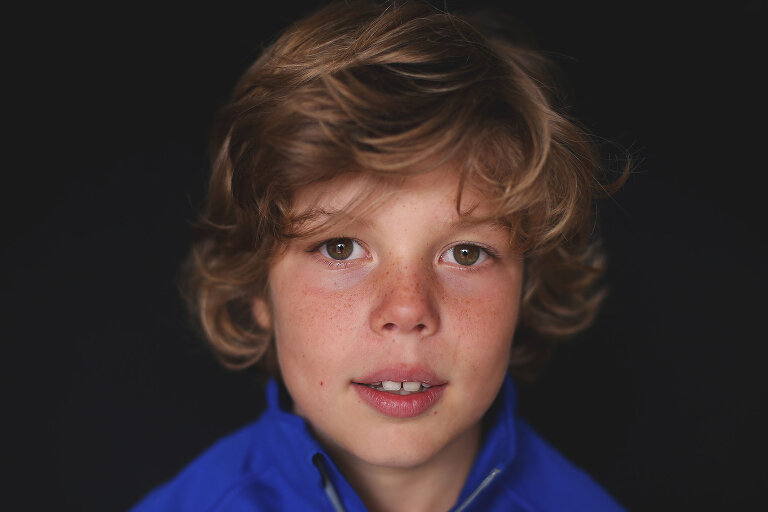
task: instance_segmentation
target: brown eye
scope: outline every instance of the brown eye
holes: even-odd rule
[[[354,248],[354,240],[347,238],[336,238],[328,241],[325,246],[328,256],[336,260],[346,260],[352,255]]]
[[[454,259],[459,265],[469,266],[475,264],[481,256],[481,249],[477,246],[464,244],[455,246],[452,251]]]

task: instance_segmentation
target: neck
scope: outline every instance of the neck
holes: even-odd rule
[[[479,448],[481,432],[480,426],[476,425],[428,460],[416,466],[406,467],[390,467],[370,464],[349,453],[339,450],[329,449],[341,470],[371,512],[384,512],[405,510],[414,511],[448,510],[456,503],[460,492],[468,476]]]

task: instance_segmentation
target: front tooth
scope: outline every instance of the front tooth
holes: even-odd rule
[[[382,386],[385,391],[399,391],[401,388],[401,383],[399,382],[392,381],[388,381],[384,380],[386,381],[382,381]]]
[[[403,389],[410,392],[414,392],[419,391],[421,387],[421,383],[419,382],[414,382],[408,381],[410,382],[403,382],[402,385]]]

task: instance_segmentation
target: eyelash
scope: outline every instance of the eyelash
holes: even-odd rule
[[[459,263],[448,262],[463,271],[468,271],[472,272],[480,270],[484,267],[483,262],[489,259],[496,260],[500,259],[499,255],[492,248],[476,242],[462,241],[453,244],[442,252],[439,260],[444,261],[444,255],[450,254],[456,247],[467,246],[477,247],[486,257],[476,263],[471,265],[462,265]]]
[[[359,240],[349,237],[340,236],[338,237],[333,237],[322,241],[312,246],[306,251],[314,255],[316,260],[332,269],[342,269],[347,268],[357,262],[362,258],[349,259],[345,260],[337,260],[325,255],[320,251],[330,242],[336,240],[349,240],[358,245],[367,253],[367,251],[364,246]]]
[[[323,240],[311,246],[307,251],[315,256],[318,261],[333,269],[345,269],[364,258],[359,258],[343,260],[336,260],[321,253],[323,249],[329,242],[336,240],[349,240],[358,245],[367,252],[362,242],[356,239],[349,237],[340,236]],[[462,265],[458,263],[450,263],[463,271],[479,271],[482,267],[482,262],[489,258],[495,260],[500,259],[498,253],[493,249],[485,245],[475,242],[461,241],[453,244],[444,250],[440,255],[440,261],[444,261],[443,256],[451,251],[456,247],[464,245],[477,247],[485,254],[486,258],[481,261],[479,265],[475,264],[471,265]]]

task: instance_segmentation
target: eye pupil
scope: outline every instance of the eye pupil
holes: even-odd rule
[[[347,238],[337,239],[331,240],[326,243],[326,249],[330,257],[336,260],[346,260],[352,253],[354,244],[352,240]]]
[[[472,245],[459,245],[453,248],[453,255],[456,262],[462,265],[468,266],[474,264],[480,258],[480,248]]]

